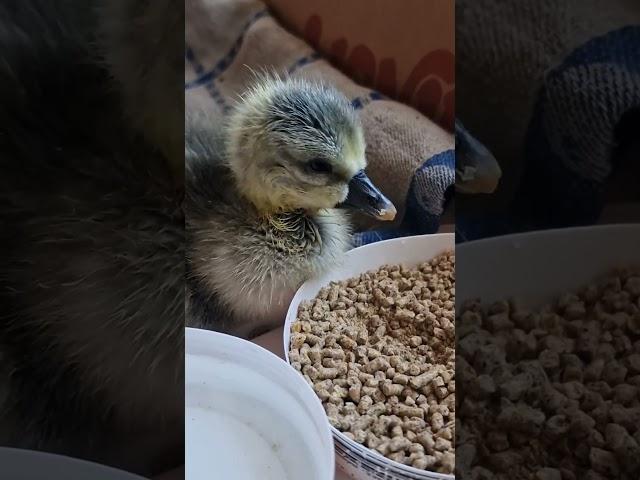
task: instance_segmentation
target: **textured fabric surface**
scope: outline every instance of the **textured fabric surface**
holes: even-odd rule
[[[227,114],[240,93],[246,89],[253,77],[252,69],[258,71],[265,67],[281,73],[312,79],[319,79],[333,85],[343,92],[360,112],[367,143],[368,174],[373,181],[394,203],[399,211],[396,221],[392,225],[376,223],[365,217],[354,218],[358,231],[354,242],[361,244],[383,237],[436,232],[443,209],[444,194],[455,182],[455,167],[453,157],[454,140],[452,135],[412,108],[359,85],[333,67],[308,45],[281,27],[268,12],[262,2],[245,0],[188,0],[186,4],[186,40],[185,83],[187,104],[194,102],[218,112],[221,119]],[[384,231],[369,232],[382,226],[386,227]]]
[[[387,0],[265,0],[284,26],[299,36],[328,58],[351,78],[365,86],[373,88],[394,99],[411,106],[449,130],[453,130],[455,54],[454,36],[455,30],[455,0],[404,0],[400,3]]]
[[[632,108],[640,107],[640,26],[622,28],[590,40],[577,48],[558,65],[547,73],[543,86],[537,97],[532,120],[529,126],[525,143],[527,162],[521,190],[522,199],[529,198],[535,193],[536,185],[545,184],[548,194],[531,204],[523,203],[521,211],[529,216],[533,227],[539,225],[553,227],[566,225],[595,223],[601,211],[605,184],[611,172],[614,143],[614,129],[625,112]]]
[[[443,200],[447,201],[453,193],[453,189],[450,178],[452,170],[455,170],[455,151],[450,149],[434,156],[420,166],[413,176],[407,197],[405,214],[402,223],[394,229],[365,231],[355,234],[355,246],[358,246],[382,240],[421,233],[432,233],[437,231],[440,225],[440,219],[443,212]]]
[[[611,171],[615,128],[624,113],[640,105],[640,2],[625,0],[522,0],[518,2],[505,2],[498,0],[460,0],[457,4],[457,53],[458,113],[470,131],[484,142],[500,162],[504,173],[501,204],[513,207],[490,219],[475,219],[486,226],[469,225],[465,237],[469,239],[512,231],[593,223],[597,220],[602,207],[604,185]]]

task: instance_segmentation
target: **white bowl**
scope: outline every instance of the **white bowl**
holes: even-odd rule
[[[335,460],[330,429],[322,405],[309,385],[281,359],[257,345],[231,336],[202,330],[186,328],[185,383],[186,480],[208,480],[212,478],[233,480],[334,480]]]
[[[468,298],[480,298],[484,304],[511,297],[517,297],[521,305],[527,308],[542,306],[560,294],[578,289],[613,268],[624,266],[640,266],[640,224],[608,225],[538,231],[485,239],[456,245],[456,306]]]
[[[1,478],[15,480],[88,480],[146,480],[142,477],[105,466],[69,457],[28,450],[0,447],[0,464]]]
[[[313,279],[304,283],[295,295],[288,310],[283,333],[285,357],[288,363],[291,324],[296,320],[299,305],[302,301],[314,298],[321,288],[334,281],[347,279],[368,271],[376,269],[385,264],[402,264],[413,267],[436,256],[446,250],[454,249],[454,234],[445,233],[392,239],[359,247],[348,252],[342,266],[319,278]],[[454,479],[454,476],[424,471],[390,460],[350,439],[333,427],[331,427],[335,441],[338,466],[354,480],[397,480]]]

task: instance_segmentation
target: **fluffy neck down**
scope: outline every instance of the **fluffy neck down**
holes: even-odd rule
[[[298,255],[311,249],[322,249],[322,239],[318,226],[311,217],[301,210],[291,212],[285,212],[268,215],[261,217],[258,229],[277,250],[290,255]]]

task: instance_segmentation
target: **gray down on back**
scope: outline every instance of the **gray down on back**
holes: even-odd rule
[[[157,462],[158,444],[150,457],[131,447],[131,439],[146,434],[183,410],[184,224],[178,191],[174,187],[165,161],[126,123],[119,89],[107,71],[97,51],[95,2],[27,0],[0,4],[0,445],[39,449],[100,461],[147,474]],[[173,428],[182,429],[182,418]]]

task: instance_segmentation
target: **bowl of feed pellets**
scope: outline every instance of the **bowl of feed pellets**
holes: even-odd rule
[[[335,456],[330,428],[320,402],[310,387],[284,361],[265,349],[245,340],[209,331],[187,328],[185,340],[185,451],[186,457],[185,480],[207,480],[214,478],[229,480],[334,480]]]
[[[542,231],[493,238],[456,245],[456,254],[459,259],[456,316],[457,343],[458,407],[456,413],[456,473],[459,478],[533,479],[540,480],[599,479],[633,480],[640,478],[640,252],[640,224],[595,226]]]
[[[353,249],[347,253],[342,265],[324,276],[306,282],[297,292],[288,310],[284,331],[284,347],[286,360],[311,387],[322,403],[333,433],[338,466],[353,480],[452,479],[455,465],[454,442],[455,400],[455,277],[454,234],[435,234],[387,240]]]

